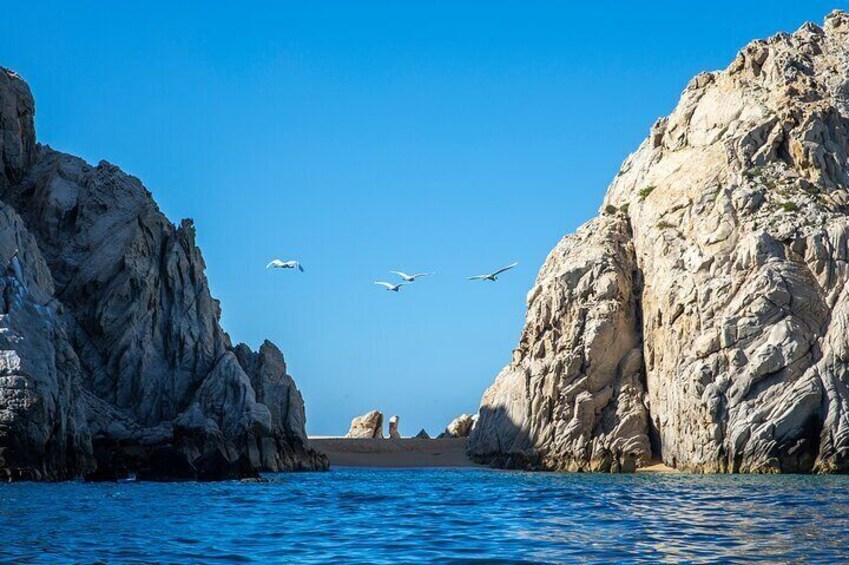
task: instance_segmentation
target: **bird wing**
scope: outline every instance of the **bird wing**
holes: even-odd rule
[[[379,285],[383,286],[388,289],[391,289],[395,286],[390,283],[382,281],[376,281],[373,283]]]
[[[271,261],[266,265],[266,269],[273,267],[277,268],[278,267],[282,266],[283,262],[279,259],[275,259]]]
[[[401,277],[402,278],[407,278],[410,276],[405,273],[401,271],[390,271],[390,273],[395,274]]]
[[[468,280],[481,280],[486,279],[488,275],[478,275],[476,276],[468,277]]]
[[[518,265],[518,261],[513,263],[500,269],[493,273],[491,274],[494,276],[516,267]]]
[[[298,268],[300,272],[304,272],[304,269],[302,265],[298,262],[297,264],[297,268]]]
[[[431,272],[425,272],[421,273],[417,273],[411,276],[414,278],[416,278],[428,276],[435,274]]]

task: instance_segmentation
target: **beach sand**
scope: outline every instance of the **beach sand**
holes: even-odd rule
[[[636,469],[636,473],[678,473],[679,471],[660,462],[652,462],[650,465]]]
[[[391,439],[356,439],[340,437],[314,436],[309,439],[310,444],[328,455],[331,466],[352,467],[400,468],[457,467],[473,467],[478,466],[467,457],[465,450],[466,439],[421,439],[413,438]],[[650,465],[637,469],[636,473],[675,473],[679,471],[654,460]]]
[[[331,466],[394,468],[459,467],[470,467],[477,466],[466,455],[465,450],[466,440],[462,438],[458,439],[421,439],[413,438],[391,439],[357,439],[333,437],[311,437],[309,441],[312,446],[328,455]]]

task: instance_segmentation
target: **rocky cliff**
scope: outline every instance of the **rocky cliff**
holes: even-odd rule
[[[469,450],[477,460],[507,467],[578,470],[628,471],[654,458],[680,469],[701,472],[849,472],[849,158],[849,14],[837,11],[828,16],[823,27],[807,23],[794,34],[781,34],[747,45],[725,71],[698,75],[687,86],[675,111],[655,124],[646,140],[625,162],[607,192],[600,215],[564,239],[548,257],[528,298],[527,322],[512,360],[483,397],[479,422],[470,439]]]
[[[228,478],[268,471],[327,468],[327,458],[306,446],[304,404],[278,349],[268,341],[255,353],[243,344],[233,347],[219,323],[220,307],[210,294],[191,220],[175,226],[165,217],[141,182],[104,161],[96,166],[35,143],[34,104],[28,86],[14,73],[0,68],[0,269],[0,369],[0,478],[60,480],[85,474],[91,478],[114,479],[132,473],[167,479],[166,459],[186,469],[182,478]]]

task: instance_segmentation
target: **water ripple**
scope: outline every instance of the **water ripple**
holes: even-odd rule
[[[340,469],[323,474],[279,475],[267,483],[226,483],[16,484],[0,486],[0,561],[15,563],[286,562],[309,563],[719,563],[820,563],[849,561],[849,477],[528,474],[482,470],[372,470]]]

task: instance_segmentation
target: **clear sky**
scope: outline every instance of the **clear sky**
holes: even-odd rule
[[[31,84],[36,100],[39,141],[96,162],[104,158],[143,180],[170,219],[194,218],[213,294],[222,301],[224,325],[234,340],[257,346],[265,336],[279,345],[306,400],[310,434],[344,434],[352,417],[373,408],[401,416],[401,433],[437,432],[458,413],[476,411],[482,393],[511,355],[523,323],[525,297],[544,258],[558,239],[594,215],[621,161],[639,144],[656,118],[671,111],[688,80],[699,71],[724,68],[749,40],[796,28],[848,3],[831,1],[591,2],[536,2],[358,1],[285,3],[147,2],[41,2],[33,0],[4,4],[0,64],[18,71]],[[436,270],[436,275],[394,294],[372,285],[393,270]],[[265,272],[264,265],[273,257],[301,259],[307,272]],[[464,279],[514,261],[521,265],[494,284]]]

